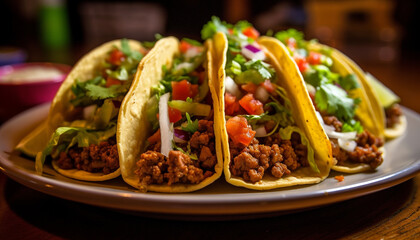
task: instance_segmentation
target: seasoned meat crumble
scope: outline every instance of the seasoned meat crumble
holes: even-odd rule
[[[281,178],[285,175],[291,174],[291,171],[295,170],[302,166],[308,166],[307,157],[307,147],[300,142],[300,137],[297,133],[293,133],[291,140],[282,140],[278,133],[260,140],[262,144],[255,138],[254,138],[249,146],[245,146],[241,144],[236,144],[231,140],[229,144],[230,148],[231,162],[230,168],[233,176],[241,177],[246,181],[255,183],[261,180],[266,172],[277,178]]]
[[[115,139],[110,139],[107,141],[102,142],[97,145],[92,144],[88,147],[81,148],[77,147],[73,147],[68,150],[68,152],[61,152],[57,161],[57,165],[62,169],[77,169],[95,173],[100,172],[107,174],[111,173],[115,171],[119,168],[119,159],[117,147]]]
[[[191,158],[189,155],[177,150],[170,151],[168,157],[166,157],[160,153],[161,141],[149,146],[147,151],[140,156],[140,160],[136,163],[138,168],[135,172],[139,177],[141,185],[160,184],[164,184],[171,185],[176,183],[195,184],[199,183],[208,177],[212,176],[215,172],[214,168],[217,163],[217,158],[215,152],[213,121],[205,120],[198,120],[198,130],[190,138],[189,142],[184,144],[180,144],[181,147],[186,153],[188,149],[188,144],[190,145],[191,155],[197,156],[196,160]]]

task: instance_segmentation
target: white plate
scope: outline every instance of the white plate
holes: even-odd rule
[[[34,189],[48,194],[66,199],[103,207],[127,211],[139,214],[185,216],[223,216],[258,215],[272,213],[281,213],[319,206],[357,197],[396,185],[413,177],[420,171],[420,115],[408,109],[402,108],[408,119],[408,131],[401,137],[385,144],[386,154],[384,163],[375,171],[351,175],[345,175],[345,181],[339,182],[333,178],[337,173],[332,172],[330,176],[320,184],[285,188],[277,190],[260,192],[235,187],[228,184],[224,181],[223,177],[213,184],[198,192],[180,194],[142,193],[125,184],[121,178],[98,183],[83,182],[67,178],[58,174],[47,163],[43,176],[35,174],[33,160],[20,155],[14,149],[16,143],[48,115],[49,104],[33,108],[15,117],[3,125],[0,130],[0,169],[11,178],[20,183]]]

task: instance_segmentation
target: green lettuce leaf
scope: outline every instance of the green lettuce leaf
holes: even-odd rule
[[[318,87],[315,96],[315,101],[318,108],[322,111],[326,111],[328,114],[333,115],[342,120],[347,121],[354,118],[356,105],[360,102],[360,99],[355,99],[349,98],[347,94],[344,90],[337,86],[332,84],[326,84]]]
[[[188,124],[184,127],[181,126],[181,129],[190,133],[196,133],[194,132],[198,131],[198,119],[195,119],[195,121],[192,121],[189,114],[187,113],[186,112],[187,123]]]
[[[116,131],[116,124],[112,124],[111,127],[103,131],[88,131],[84,128],[68,127],[60,127],[56,129],[49,141],[45,149],[41,152],[37,154],[35,164],[35,169],[38,174],[42,174],[43,170],[43,166],[48,155],[52,155],[54,157],[58,157],[60,152],[67,151],[70,147],[74,146],[83,147],[87,147],[93,144],[99,144],[100,142],[108,140],[111,137],[115,135]]]
[[[290,140],[291,138],[292,133],[295,132],[299,134],[301,139],[301,143],[307,147],[307,159],[310,166],[313,171],[320,174],[320,170],[319,170],[315,161],[315,157],[314,150],[310,144],[306,136],[303,131],[299,128],[295,126],[288,126],[288,127],[280,129],[279,133],[282,139],[286,140]]]

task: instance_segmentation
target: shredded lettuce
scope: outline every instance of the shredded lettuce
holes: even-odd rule
[[[143,58],[143,54],[140,53],[140,52],[132,50],[130,47],[127,39],[122,39],[121,42],[121,50],[126,56],[134,59],[138,61],[139,61]]]
[[[317,173],[321,173],[320,172],[315,161],[314,150],[310,144],[306,136],[303,131],[299,128],[295,126],[290,126],[281,129],[280,128],[279,133],[282,139],[286,140],[290,140],[291,138],[292,133],[295,132],[299,134],[300,135],[301,143],[307,147],[307,159],[310,166],[313,171]]]
[[[181,126],[181,129],[190,133],[196,133],[194,132],[198,131],[198,120],[192,121],[188,112],[186,112],[187,125],[184,127]]]
[[[172,145],[173,149],[175,149],[190,157],[190,159],[194,160],[198,160],[198,158],[196,154],[195,153],[191,153],[191,149],[189,141],[187,147],[187,152],[185,152],[182,148],[178,147],[174,141],[172,141]]]

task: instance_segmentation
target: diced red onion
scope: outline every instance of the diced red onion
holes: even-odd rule
[[[174,141],[178,143],[186,143],[188,141],[189,137],[189,136],[188,132],[185,131],[181,129],[174,129]]]
[[[255,98],[259,100],[263,103],[265,103],[268,99],[270,95],[268,91],[262,86],[258,86],[255,93]]]
[[[225,81],[225,87],[226,91],[233,95],[238,99],[241,98],[241,92],[238,86],[232,78],[228,76],[226,76]]]
[[[255,137],[263,137],[267,135],[266,129],[265,129],[264,125],[258,127],[255,129],[256,135],[255,133]]]
[[[173,130],[173,123],[170,123],[168,112],[168,102],[170,95],[170,93],[166,93],[160,97],[159,104],[159,119],[161,138],[161,152],[164,156],[168,157],[170,149],[171,151],[172,149],[172,142],[174,133]]]
[[[250,44],[246,45],[241,49],[241,53],[247,58],[250,59],[261,60],[265,60],[265,54],[262,50],[255,46]]]

